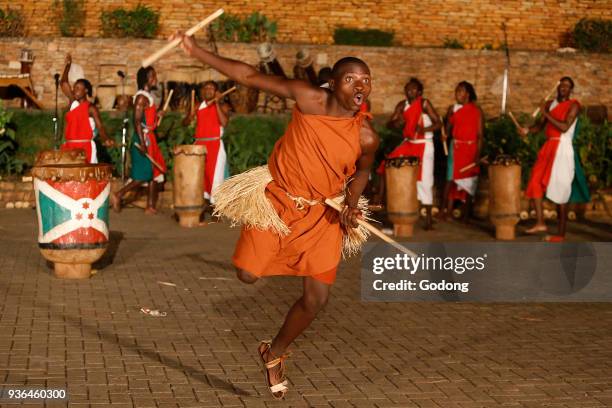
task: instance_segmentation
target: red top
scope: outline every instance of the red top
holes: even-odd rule
[[[403,137],[411,139],[424,139],[424,133],[416,135],[416,128],[419,123],[421,123],[423,110],[422,107],[422,97],[418,96],[409,106],[407,110],[406,108],[403,113],[405,124],[403,131]]]
[[[579,102],[575,99],[571,99],[566,101],[558,103],[553,109],[549,111],[550,115],[555,119],[561,121],[565,121],[571,107],[575,102],[579,107]],[[562,132],[551,123],[547,122],[545,129],[545,133],[548,138],[557,138],[561,136]]]
[[[213,104],[197,110],[197,121],[195,135],[195,139],[200,138],[221,137],[221,127],[218,116],[217,109],[217,103]]]
[[[453,128],[453,137],[458,141],[478,141],[478,131],[481,120],[481,113],[479,108],[473,103],[469,103],[464,105],[449,118]]]
[[[93,133],[89,119],[89,107],[90,105],[88,101],[82,101],[76,108],[67,112],[66,117],[65,137],[66,141],[77,140],[89,140],[93,139]]]

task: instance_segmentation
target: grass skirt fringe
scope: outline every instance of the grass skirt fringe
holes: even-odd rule
[[[215,203],[214,216],[221,216],[230,220],[232,226],[241,225],[250,228],[256,228],[262,230],[270,230],[283,237],[289,234],[290,230],[278,215],[273,206],[265,195],[266,186],[273,180],[267,165],[263,165],[231,177],[213,191],[213,198]],[[370,234],[366,228],[359,226],[359,228],[344,230],[342,250],[344,258],[358,253]],[[366,219],[369,214],[368,207],[368,200],[362,196],[359,201],[358,207]],[[340,204],[344,203],[344,195],[333,199]],[[324,205],[322,202],[315,205]]]

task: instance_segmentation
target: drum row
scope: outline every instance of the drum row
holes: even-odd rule
[[[414,225],[419,215],[419,203],[417,197],[417,183],[419,167],[417,158],[407,157],[392,158],[385,161],[385,181],[387,197],[387,214],[389,219],[393,224],[394,235],[400,237],[409,237],[413,235]],[[491,164],[488,169],[490,182],[489,197],[489,217],[496,228],[496,238],[500,240],[513,240],[515,236],[515,228],[521,216],[520,195],[521,167],[517,164]]]

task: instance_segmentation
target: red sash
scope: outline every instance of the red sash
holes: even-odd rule
[[[422,97],[418,97],[409,105],[408,109],[404,110],[403,115],[404,120],[405,124],[403,131],[403,137],[413,139],[424,139],[424,133],[416,135],[416,128],[418,124],[422,124]]]
[[[201,138],[220,137],[221,133],[221,127],[218,116],[217,109],[217,102],[202,109],[198,109],[197,114],[197,120],[195,136],[196,139]]]
[[[155,161],[158,164],[162,167],[163,171],[160,171],[156,166],[151,163],[153,170],[153,176],[154,178],[162,174],[166,173],[167,169],[163,155],[158,145],[154,131],[157,125],[157,117],[155,104],[146,108],[145,109],[145,122],[148,131],[146,135],[149,143],[147,147],[147,152]]]
[[[575,99],[571,99],[566,101],[558,103],[549,113],[556,120],[564,122],[571,107],[575,103],[579,105],[579,102]],[[548,138],[558,138],[561,136],[562,132],[549,122],[545,126],[545,133]]]
[[[473,102],[462,106],[462,107],[451,116],[450,121],[452,125],[453,145],[453,178],[458,179],[474,177],[479,174],[479,165],[461,173],[459,170],[479,160],[477,156],[478,150],[478,131],[481,119],[481,114],[479,109]]]
[[[90,105],[88,101],[82,101],[76,108],[67,112],[66,117],[65,137],[67,142],[71,140],[89,140],[93,139],[93,133],[89,119],[89,107]]]

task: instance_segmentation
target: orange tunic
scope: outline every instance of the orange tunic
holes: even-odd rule
[[[368,114],[360,112],[354,117],[345,118],[302,114],[296,106],[285,134],[277,142],[269,159],[268,166],[273,179],[266,187],[266,195],[282,220],[291,230],[289,235],[282,237],[272,231],[243,227],[233,258],[234,265],[257,276],[283,275],[310,276],[328,284],[334,283],[337,267],[340,260],[343,234],[337,212],[324,204],[306,205],[300,211],[289,195],[320,201],[343,194],[345,182],[356,172],[356,162],[361,155],[360,132],[363,120]]]

